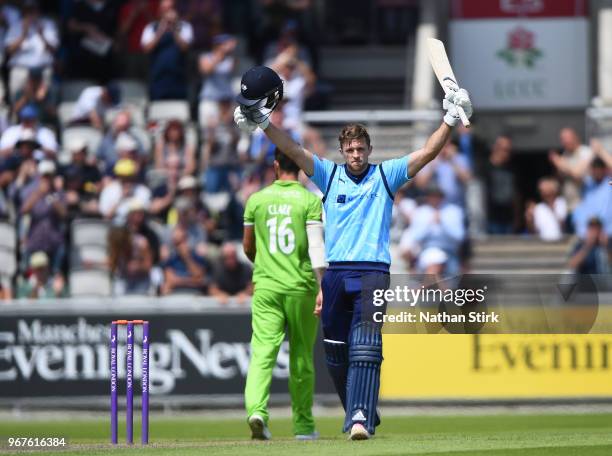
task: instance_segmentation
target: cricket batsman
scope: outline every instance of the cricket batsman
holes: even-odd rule
[[[459,108],[462,108],[468,119],[473,114],[468,92],[449,79],[443,106],[445,113],[442,123],[426,142],[423,148],[402,157],[385,161],[377,165],[368,163],[372,148],[370,137],[365,127],[358,124],[348,124],[339,133],[339,151],[345,162],[341,165],[318,157],[295,142],[281,128],[270,123],[269,116],[282,96],[282,80],[268,67],[253,67],[242,76],[241,94],[236,98],[240,105],[235,111],[234,118],[240,129],[250,132],[260,127],[272,142],[301,168],[324,194],[323,201],[326,215],[325,232],[325,252],[329,264],[321,283],[323,301],[321,315],[327,366],[345,410],[344,432],[350,432],[350,440],[365,440],[371,437],[380,421],[377,412],[382,356],[381,326],[373,322],[372,313],[382,310],[373,306],[372,290],[388,288],[390,263],[389,240],[392,208],[395,192],[437,156],[451,135],[452,128],[460,121]]]
[[[299,168],[290,158],[277,150],[273,164],[277,180],[273,184],[250,196],[245,207],[243,244],[245,252],[254,264],[253,280],[255,288],[252,304],[252,324],[251,357],[245,389],[245,404],[253,439],[270,440],[267,406],[272,375],[280,346],[287,330],[290,348],[289,389],[291,398],[294,434],[298,440],[315,440],[318,436],[314,424],[312,409],[315,377],[314,372],[313,351],[318,325],[316,314],[320,311],[319,283],[325,267],[321,200],[298,183]]]

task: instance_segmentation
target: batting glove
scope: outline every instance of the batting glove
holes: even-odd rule
[[[446,95],[443,101],[443,109],[447,111],[443,119],[446,124],[453,127],[461,120],[457,108],[461,107],[464,111],[468,119],[472,116],[473,112],[472,104],[468,93],[465,89],[451,90]]]
[[[254,132],[258,128],[264,130],[268,127],[269,123],[269,119],[266,117],[265,119],[258,123],[248,118],[242,111],[241,107],[239,106],[235,108],[234,115],[234,120],[237,125],[241,130],[245,132],[250,133]]]

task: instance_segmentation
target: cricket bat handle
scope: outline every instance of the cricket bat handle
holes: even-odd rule
[[[466,128],[469,128],[471,124],[462,107],[458,106],[457,107],[457,111],[461,120],[463,124]]]

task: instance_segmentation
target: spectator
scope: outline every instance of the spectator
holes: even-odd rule
[[[153,265],[153,253],[148,238],[134,231],[130,223],[127,227],[113,227],[109,233],[109,258],[110,268],[113,279],[113,286],[114,294],[119,296],[133,294],[149,294],[151,290],[150,272]],[[129,202],[128,220],[136,213],[143,212],[143,207],[138,199],[134,199]]]
[[[181,121],[175,119],[168,121],[158,140],[155,144],[155,167],[158,169],[164,169],[169,158],[175,156],[179,159],[181,174],[193,174],[196,169],[195,147],[187,141],[185,127]]]
[[[74,3],[72,14],[67,23],[69,56],[69,72],[73,77],[96,80],[104,84],[113,78],[115,73],[113,49],[115,45],[114,40],[116,33],[119,2],[115,0],[84,0]]]
[[[165,179],[153,188],[152,193],[152,200],[150,209],[150,213],[154,216],[159,219],[165,224],[167,224],[168,214],[174,202],[177,193],[184,178],[181,178],[181,164],[178,155],[173,155],[166,160],[165,170]],[[194,176],[184,176],[191,179],[195,182]]]
[[[177,9],[179,13],[185,20],[193,25],[194,34],[193,45],[195,49],[211,49],[211,37],[221,28],[222,14],[222,4],[224,8],[228,3],[221,0],[177,0]]]
[[[193,203],[189,198],[183,196],[177,198],[174,207],[177,218],[175,226],[182,229],[187,234],[187,242],[190,249],[202,257],[207,256],[207,247],[208,235],[198,215],[197,209]],[[162,249],[162,258],[166,259],[170,257],[172,253],[172,241],[170,239],[166,241],[165,245]]]
[[[403,255],[409,262],[416,258],[417,270],[422,273],[433,274],[457,275],[460,271],[459,250],[465,237],[464,218],[464,212],[460,206],[446,202],[443,190],[433,182],[426,188],[426,202],[414,211],[411,225],[404,233],[400,242],[400,247]]]
[[[15,147],[14,152],[5,159],[3,163],[9,173],[11,180],[8,189],[9,198],[12,202],[15,209],[19,211],[22,201],[21,197],[23,188],[31,182],[36,175],[37,165],[34,157],[34,153],[40,146],[32,130],[24,130]]]
[[[564,198],[559,195],[559,183],[555,178],[549,177],[544,177],[538,183],[538,188],[540,195],[542,201],[538,204],[528,203],[526,213],[526,220],[529,230],[537,234],[543,241],[556,241],[560,240],[562,236],[564,223],[567,216],[567,204]]]
[[[74,106],[70,122],[74,124],[81,124],[90,125],[95,128],[100,130],[104,130],[106,112],[111,108],[118,105],[121,99],[121,93],[120,88],[116,82],[110,82],[104,86],[93,86],[85,88],[80,95]]]
[[[143,207],[148,208],[150,201],[150,191],[146,186],[137,183],[138,167],[136,161],[126,158],[117,161],[114,167],[114,171],[115,179],[106,186],[101,192],[99,204],[99,209],[104,218],[113,220],[114,223],[118,225],[125,223],[129,208],[129,203],[132,198],[136,198],[142,203]]]
[[[585,238],[589,220],[593,218],[597,218],[602,222],[604,231],[612,238],[612,194],[610,186],[603,182],[588,193],[576,208],[572,214],[572,219],[576,233],[581,239]]]
[[[584,179],[582,197],[585,198],[594,191],[597,191],[600,186],[607,186],[610,178],[610,171],[604,161],[598,156],[596,156],[591,163],[590,172]]]
[[[187,232],[182,227],[178,226],[172,230],[172,242],[174,251],[165,263],[164,268],[164,282],[162,286],[162,294],[166,295],[174,293],[180,293],[201,294],[207,290],[208,282],[207,274],[208,266],[206,260],[189,247]]]
[[[297,128],[301,125],[305,99],[314,92],[316,81],[316,76],[309,65],[305,62],[299,59],[297,47],[293,45],[288,47],[281,53],[277,57],[271,65],[271,68],[275,70],[284,81],[283,91],[286,102],[284,109],[287,125]]]
[[[205,140],[203,147],[201,166],[206,191],[210,193],[233,190],[238,186],[240,171],[240,156],[247,152],[241,147],[239,151],[241,134],[233,120],[233,106],[231,101],[226,99],[219,102],[220,115],[218,124],[209,127],[205,132]]]
[[[60,272],[53,274],[49,266],[49,260],[47,254],[43,251],[37,251],[32,254],[29,260],[29,275],[22,278],[18,290],[17,297],[28,299],[41,299],[67,297],[67,291],[65,285],[65,281]]]
[[[277,56],[290,47],[295,47],[296,49],[297,58],[305,63],[312,68],[312,59],[308,50],[299,44],[298,37],[299,28],[297,20],[289,19],[284,24],[277,40],[270,43],[265,47],[263,62],[272,62]]]
[[[431,180],[441,189],[446,198],[446,202],[460,206],[463,210],[465,206],[465,186],[472,177],[467,160],[463,155],[458,154],[458,148],[453,142],[449,141],[443,148],[438,157],[424,167],[421,171],[415,178],[415,184],[422,189],[429,187]]]
[[[549,151],[549,159],[562,181],[562,195],[566,202],[570,213],[572,212],[580,201],[581,189],[584,179],[588,172],[589,166],[592,160],[593,153],[589,147],[581,143],[580,138],[574,129],[565,127],[561,130],[559,135],[560,141],[563,147],[563,151],[561,155],[555,150]]]
[[[19,23],[21,19],[21,14],[18,8],[10,4],[5,0],[0,0],[0,56],[4,62],[4,60],[6,35],[9,29]],[[4,98],[2,93],[0,98]]]
[[[207,233],[211,233],[216,227],[216,220],[212,218],[209,210],[203,202],[201,197],[200,188],[197,179],[192,176],[189,175],[181,177],[177,187],[177,198],[183,198],[190,201],[195,210],[196,216],[199,222],[204,228]],[[174,207],[168,214],[168,224],[172,226],[178,223],[178,213]]]
[[[235,245],[231,243],[224,243],[221,249],[221,258],[214,269],[213,278],[210,287],[210,294],[219,300],[222,304],[226,304],[230,298],[235,297],[237,304],[243,304],[252,294],[253,288],[252,279],[252,270],[250,266],[239,261]]]
[[[58,30],[52,20],[41,17],[38,2],[34,0],[25,0],[23,4],[23,16],[21,21],[15,22],[9,29],[5,39],[6,53],[8,57],[10,98],[13,99],[17,91],[23,88],[30,70],[36,68],[43,71],[46,82],[50,81],[54,58],[54,54],[59,44]]]
[[[146,239],[151,252],[151,256],[153,264],[158,264],[160,259],[160,240],[157,234],[150,226],[148,222],[148,214],[141,202],[137,199],[133,199],[129,205],[129,211],[126,223],[127,227],[133,235],[137,235],[144,236]]]
[[[170,99],[186,99],[187,95],[186,54],[193,39],[193,29],[189,23],[180,19],[176,10],[174,0],[161,0],[159,8],[159,21],[150,23],[146,26],[142,34],[141,43],[144,52],[150,55],[149,77],[150,81],[149,91],[151,100]]]
[[[234,52],[238,41],[230,35],[225,34],[221,34],[213,37],[213,47],[211,51],[200,56],[199,63],[199,70],[204,79],[200,93],[199,116],[200,125],[205,128],[218,122],[219,114],[219,101],[226,99],[231,99],[235,93],[232,87],[232,79],[237,62]]]
[[[508,136],[498,136],[495,141],[489,159],[489,163],[485,173],[488,226],[488,234],[511,234],[518,223],[517,216],[518,204],[515,179],[515,170],[512,164],[512,142]]]
[[[97,166],[88,160],[88,146],[84,139],[76,138],[67,144],[67,149],[70,154],[70,163],[61,171],[64,178],[64,185],[69,214],[69,219],[73,219],[78,216],[82,215],[93,216],[99,214],[98,205],[98,200],[101,187],[101,175]]]
[[[117,113],[112,122],[111,126],[103,138],[97,151],[97,158],[106,166],[112,166],[118,159],[118,153],[116,149],[117,139],[124,133],[128,135],[136,144],[138,152],[139,162],[144,163],[148,158],[149,151],[146,151],[134,131],[134,127],[132,123],[132,116],[128,110],[122,110]]]
[[[39,112],[36,106],[29,104],[22,108],[18,115],[21,122],[6,129],[0,138],[0,157],[5,157],[11,154],[22,137],[31,136],[38,148],[34,151],[34,158],[40,160],[45,157],[54,160],[58,147],[57,141],[54,133],[48,128],[39,125],[38,120],[39,116]]]
[[[576,274],[609,274],[610,252],[608,246],[608,237],[603,229],[602,221],[597,218],[593,218],[589,220],[585,238],[578,241],[573,250],[569,262],[569,266]]]
[[[25,257],[27,258],[35,252],[44,251],[50,260],[51,270],[55,274],[62,268],[65,255],[65,222],[67,215],[67,207],[65,194],[61,189],[61,183],[56,178],[56,168],[54,163],[44,159],[38,165],[37,174],[33,180],[22,189],[20,215],[30,215],[30,223],[25,244],[26,251]]]
[[[56,106],[58,103],[58,99],[56,91],[52,89],[49,83],[44,80],[43,76],[43,72],[41,68],[32,68],[29,71],[24,87],[16,92],[12,109],[14,113],[20,112],[22,108],[29,104],[36,106],[40,114],[40,119],[43,124],[56,124],[57,120],[57,113]]]

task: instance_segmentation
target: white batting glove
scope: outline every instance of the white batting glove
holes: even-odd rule
[[[247,119],[247,118],[242,112],[240,106],[237,106],[234,111],[234,121],[241,131],[248,133],[254,132],[257,128],[257,124]]]
[[[460,121],[460,117],[457,108],[461,107],[464,111],[468,119],[472,116],[473,112],[472,104],[468,92],[464,89],[453,90],[453,88],[449,87],[450,88],[443,101],[443,108],[447,111],[443,119],[446,124],[453,127]]]

